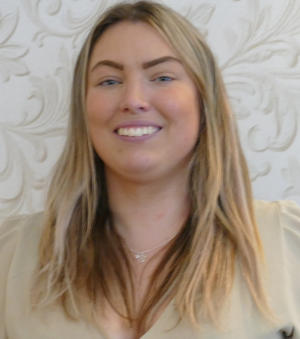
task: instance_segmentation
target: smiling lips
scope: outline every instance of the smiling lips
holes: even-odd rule
[[[116,131],[117,134],[121,136],[138,137],[149,135],[151,135],[158,131],[161,128],[154,126],[142,126],[138,127],[126,127],[118,128]]]

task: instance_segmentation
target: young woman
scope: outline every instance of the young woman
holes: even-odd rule
[[[118,4],[102,15],[90,33],[78,58],[74,75],[70,123],[66,145],[53,177],[45,212],[37,215],[10,219],[1,226],[0,260],[1,264],[0,293],[0,337],[12,339],[79,338],[120,339],[195,338],[300,338],[300,302],[298,262],[300,255],[300,212],[296,204],[284,202],[279,203],[253,202],[247,168],[238,139],[235,124],[219,70],[209,49],[196,29],[180,15],[162,5],[140,0],[134,4]]]

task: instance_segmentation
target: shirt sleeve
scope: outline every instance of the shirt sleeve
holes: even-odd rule
[[[0,339],[8,339],[6,332],[5,317],[6,294],[6,290],[10,266],[14,253],[17,240],[17,229],[18,231],[17,223],[18,225],[17,219],[14,217],[6,220],[0,220],[0,283]]]
[[[288,201],[278,202],[280,224],[283,231],[283,240],[284,260],[287,288],[286,292],[287,294],[287,301],[293,327],[291,329],[292,333],[286,333],[291,335],[293,334],[292,338],[300,339],[300,208],[296,203]]]

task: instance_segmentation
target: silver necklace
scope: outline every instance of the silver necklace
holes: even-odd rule
[[[137,251],[132,249],[128,247],[129,250],[133,256],[139,263],[143,263],[147,260],[150,253],[161,248],[171,241],[176,235],[177,233],[171,236],[171,237],[155,246],[155,247],[142,251]]]

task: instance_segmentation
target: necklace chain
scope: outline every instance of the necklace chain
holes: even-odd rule
[[[161,248],[167,244],[175,237],[177,233],[176,233],[166,240],[151,248],[143,251],[137,251],[132,249],[128,247],[129,251],[131,252],[133,256],[139,263],[143,263],[147,260],[150,253],[156,250]]]

